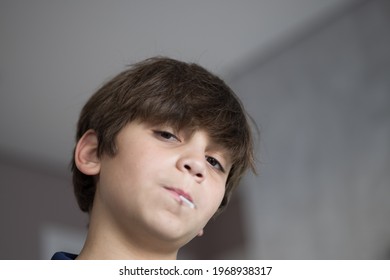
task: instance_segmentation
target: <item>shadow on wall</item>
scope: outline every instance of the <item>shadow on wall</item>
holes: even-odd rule
[[[184,247],[179,253],[178,259],[198,259],[209,260],[240,259],[247,259],[247,236],[244,215],[244,211],[242,207],[242,201],[239,190],[246,187],[244,186],[239,186],[237,191],[233,193],[232,198],[227,208],[217,217],[209,222],[204,231],[204,235],[201,237],[197,237]]]
[[[0,218],[1,224],[0,243],[0,259],[39,259],[48,257],[43,251],[46,242],[42,240],[44,229],[51,225],[62,225],[67,228],[74,228],[85,232],[86,216],[79,211],[72,192],[73,191],[66,168],[57,170],[41,164],[38,160],[26,162],[25,160],[19,160],[2,154],[0,157],[0,175],[1,179],[0,198]]]

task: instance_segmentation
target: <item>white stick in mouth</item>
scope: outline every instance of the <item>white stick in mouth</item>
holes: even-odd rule
[[[179,195],[180,198],[182,202],[185,202],[183,203],[187,204],[187,206],[193,209],[196,208],[195,204],[183,196],[181,195]]]

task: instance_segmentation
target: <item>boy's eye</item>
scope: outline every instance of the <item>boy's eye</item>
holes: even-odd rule
[[[220,165],[220,162],[214,158],[209,156],[206,156],[206,159],[209,164],[214,167],[223,172],[225,172],[224,168],[223,167],[221,163]]]
[[[154,133],[158,136],[164,139],[169,140],[175,140],[180,141],[178,137],[171,133],[166,131],[155,131]]]

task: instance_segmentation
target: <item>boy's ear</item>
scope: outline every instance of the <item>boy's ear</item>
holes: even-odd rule
[[[100,160],[98,156],[98,139],[95,131],[91,129],[86,131],[80,139],[77,144],[75,150],[75,163],[80,172],[84,173],[86,175],[95,175],[99,174],[100,170]]]

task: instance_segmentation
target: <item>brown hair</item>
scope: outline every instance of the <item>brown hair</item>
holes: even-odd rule
[[[219,208],[219,212],[226,206],[232,193],[245,171],[250,168],[255,172],[252,135],[247,116],[239,100],[232,90],[219,78],[193,62],[189,64],[168,58],[160,57],[154,57],[133,65],[102,86],[88,101],[82,109],[77,128],[76,140],[77,142],[88,129],[94,129],[98,138],[98,155],[105,153],[114,157],[116,153],[115,137],[125,125],[135,120],[152,124],[168,124],[179,130],[182,128],[205,129],[213,140],[227,148],[232,157],[232,167],[228,176],[224,198]],[[73,154],[72,165],[74,191],[80,208],[83,212],[89,212],[92,208],[96,185],[95,178],[84,174],[77,169]]]

